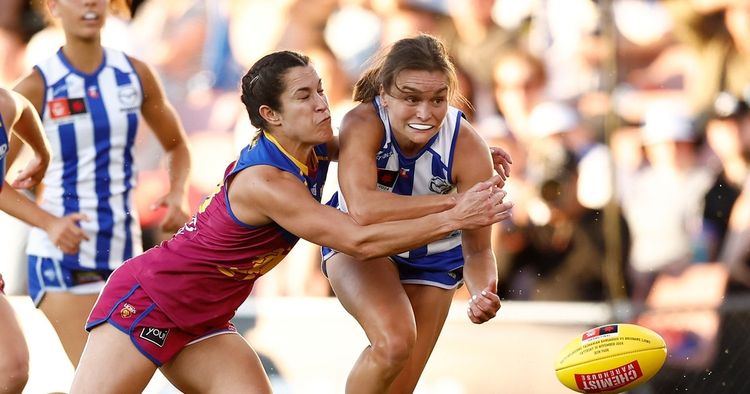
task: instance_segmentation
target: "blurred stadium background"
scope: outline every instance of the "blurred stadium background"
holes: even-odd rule
[[[419,393],[561,393],[567,390],[554,379],[553,363],[558,349],[583,330],[606,322],[627,321],[647,325],[663,335],[671,349],[666,367],[638,393],[750,393],[749,294],[750,192],[750,0],[111,0],[116,13],[109,19],[103,38],[106,45],[121,48],[154,66],[186,129],[193,148],[192,205],[213,191],[226,165],[250,139],[253,131],[238,98],[238,79],[255,59],[274,49],[296,49],[311,56],[321,74],[336,123],[351,106],[351,87],[369,56],[392,41],[424,31],[444,39],[458,68],[462,93],[473,105],[464,109],[469,120],[491,145],[503,147],[514,156],[512,175],[506,187],[515,206],[513,219],[494,228],[494,238],[504,304],[501,314],[487,325],[473,326],[463,315],[464,293],[460,292],[418,389]],[[347,371],[366,342],[355,322],[340,307],[319,271],[316,247],[301,242],[283,263],[262,279],[236,319],[251,344],[265,356],[278,393],[342,393]],[[26,393],[66,392],[72,373],[50,326],[25,295],[25,225],[0,215],[0,269],[31,348],[32,373]],[[0,0],[0,85],[9,86],[64,42],[60,30],[47,16],[43,0]],[[139,184],[136,195],[146,248],[169,236],[156,230],[161,212],[147,209],[166,181],[158,145],[148,130],[139,131]],[[175,392],[158,376],[147,390],[153,393]],[[336,188],[334,171],[329,177],[329,192]]]

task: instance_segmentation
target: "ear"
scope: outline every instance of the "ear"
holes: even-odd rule
[[[51,16],[58,18],[60,17],[57,9],[57,5],[58,5],[56,0],[47,0],[46,2],[48,10]]]
[[[268,124],[276,126],[281,126],[281,118],[277,112],[266,105],[262,105],[259,109],[259,114]]]

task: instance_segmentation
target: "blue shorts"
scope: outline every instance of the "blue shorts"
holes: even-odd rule
[[[401,258],[389,257],[389,260],[395,264],[398,270],[401,284],[415,284],[419,285],[432,286],[445,289],[455,289],[459,287],[463,284],[463,267],[462,265],[452,269],[448,268],[444,269],[426,268],[413,265],[404,262],[400,262]],[[321,264],[321,269],[323,273],[327,277],[326,265],[328,260],[339,252],[323,246],[322,250],[323,256]]]
[[[81,270],[71,269],[63,266],[59,260],[31,255],[28,258],[28,267],[29,293],[35,306],[38,307],[46,292],[69,292],[75,294],[98,294],[101,290],[112,271],[108,270]]]

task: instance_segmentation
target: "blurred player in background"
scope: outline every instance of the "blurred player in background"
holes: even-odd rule
[[[48,237],[58,244],[68,253],[77,253],[80,241],[88,238],[76,224],[78,220],[86,218],[77,212],[60,219],[40,208],[25,196],[12,187],[26,188],[35,186],[41,179],[48,165],[50,157],[49,148],[36,112],[29,102],[17,93],[0,88],[0,209],[11,215],[45,231]],[[20,393],[28,380],[28,370],[29,352],[23,334],[15,318],[14,312],[4,294],[4,281],[0,273],[0,372],[0,393]],[[7,156],[10,150],[9,135],[12,131],[16,139],[26,143],[34,153],[33,160],[19,173],[12,186],[4,180]],[[11,154],[9,162],[13,161],[15,154]]]
[[[155,203],[167,208],[162,227],[173,232],[189,219],[185,189],[191,162],[182,127],[170,104],[166,102],[160,83],[146,64],[119,51],[101,47],[101,31],[107,16],[108,0],[48,0],[47,5],[52,16],[59,19],[65,34],[65,44],[47,60],[37,65],[31,73],[20,81],[15,90],[27,97],[40,114],[52,152],[52,159],[43,180],[40,205],[49,212],[59,216],[81,211],[90,219],[80,224],[89,239],[82,243],[79,251],[72,253],[39,229],[32,229],[28,241],[29,294],[54,327],[71,362],[77,365],[86,340],[83,324],[108,276],[123,261],[141,253],[141,234],[133,200],[136,172],[133,160],[135,136],[142,116],[154,132],[169,158],[170,191]]]
[[[417,218],[445,210],[456,192],[464,192],[493,173],[493,163],[486,144],[458,110],[448,103],[458,97],[456,75],[443,44],[433,36],[422,35],[398,41],[373,64],[355,86],[354,99],[361,103],[348,113],[342,124],[339,175],[340,191],[333,201],[341,210],[346,211],[360,224]],[[404,253],[365,260],[359,257],[324,248],[324,269],[340,302],[364,329],[370,344],[361,354],[350,374],[346,386],[346,393],[410,392],[414,390],[443,327],[455,291],[465,280],[471,295],[467,315],[473,323],[480,324],[492,319],[500,308],[500,300],[497,294],[497,268],[491,246],[490,227],[480,227],[451,233],[433,242],[420,245]]]
[[[320,78],[307,57],[294,52],[283,51],[267,55],[254,64],[242,80],[242,98],[253,125],[261,130],[255,140],[241,152],[239,159],[228,167],[220,189],[202,204],[197,213],[173,238],[127,262],[115,271],[108,281],[89,319],[87,327],[91,332],[72,386],[71,393],[116,392],[142,392],[157,368],[182,392],[235,392],[267,393],[271,391],[270,383],[254,350],[236,332],[230,320],[250,293],[256,280],[279,263],[300,237],[321,245],[329,245],[361,259],[393,254],[440,238],[460,229],[480,228],[508,217],[509,204],[501,202],[505,194],[495,186],[502,181],[498,175],[457,196],[439,212],[416,219],[362,226],[345,214],[320,203],[329,161],[336,158],[338,152],[331,125],[330,111]]]

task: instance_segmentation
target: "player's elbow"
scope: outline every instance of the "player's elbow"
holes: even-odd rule
[[[362,226],[365,226],[376,223],[376,220],[374,215],[366,209],[360,208],[349,207],[349,211],[348,212],[351,218],[358,224]]]
[[[364,236],[360,236],[354,235],[341,250],[348,255],[353,257],[358,260],[367,260],[385,255],[381,247]]]

